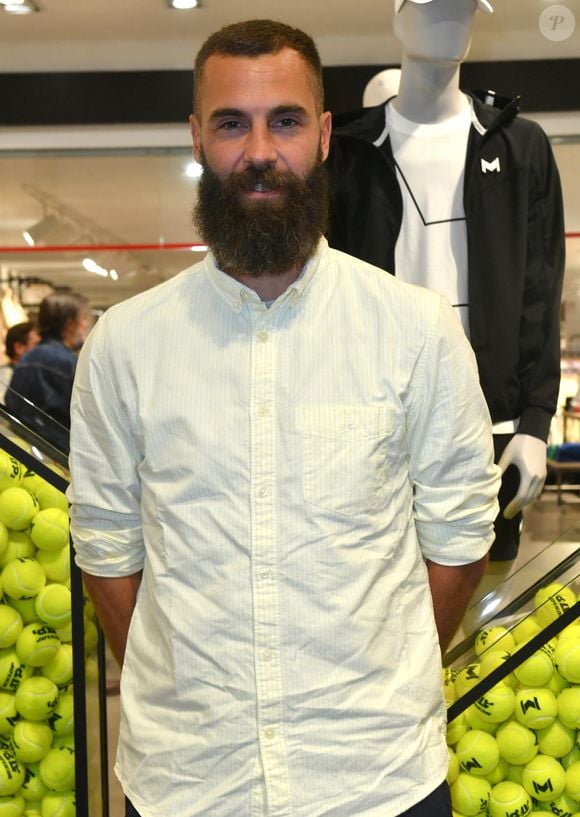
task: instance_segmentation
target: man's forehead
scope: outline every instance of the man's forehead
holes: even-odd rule
[[[208,58],[204,67],[199,96],[201,104],[208,103],[212,109],[226,107],[243,107],[248,104],[254,105],[261,99],[265,107],[277,107],[285,105],[291,107],[300,106],[305,107],[315,103],[315,99],[309,66],[299,53],[288,48],[273,54],[267,54],[254,57],[214,54]]]

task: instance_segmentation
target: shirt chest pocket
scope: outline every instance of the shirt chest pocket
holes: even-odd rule
[[[376,508],[384,496],[388,475],[388,440],[394,433],[396,413],[387,408],[374,406],[366,407],[342,405],[311,405],[299,407],[297,420],[303,443],[303,492],[305,501],[347,516],[352,516],[367,512]]]

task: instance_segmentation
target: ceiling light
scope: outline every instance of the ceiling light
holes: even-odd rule
[[[28,14],[40,11],[34,0],[0,0],[0,8],[7,13],[12,14]]]
[[[199,0],[168,0],[168,4],[170,8],[178,10],[188,10],[196,8],[200,6]]]
[[[186,167],[185,171],[185,175],[191,178],[195,179],[199,179],[203,172],[203,168],[201,164],[195,161],[190,161]]]
[[[83,259],[82,264],[83,268],[89,272],[91,272],[103,277],[108,277],[108,271],[104,268],[100,266],[97,262],[92,259],[87,257],[88,258]]]

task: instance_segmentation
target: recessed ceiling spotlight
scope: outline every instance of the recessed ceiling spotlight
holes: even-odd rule
[[[170,8],[178,10],[188,10],[196,8],[200,6],[199,0],[168,0],[168,4]]]
[[[35,0],[0,0],[0,9],[9,14],[18,14],[22,15],[41,11],[34,1]]]

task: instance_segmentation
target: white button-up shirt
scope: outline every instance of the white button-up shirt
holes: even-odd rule
[[[428,795],[445,777],[447,766],[440,658],[424,559],[453,566],[481,558],[489,548],[498,482],[492,459],[489,417],[479,387],[472,353],[453,311],[440,296],[397,281],[382,271],[333,250],[323,241],[301,276],[268,310],[255,293],[220,271],[211,256],[165,284],[113,308],[99,320],[81,354],[72,406],[71,499],[77,563],[91,575],[122,576],[143,570],[122,673],[122,716],[116,769],[126,793],[143,817],[393,817]]]

